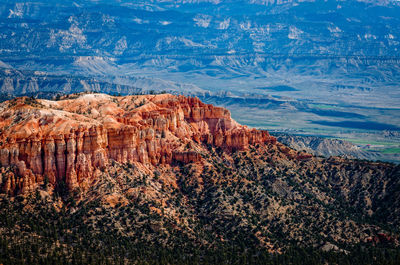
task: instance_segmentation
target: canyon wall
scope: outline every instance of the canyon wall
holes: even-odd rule
[[[177,161],[185,163],[195,163],[201,160],[202,151],[207,144],[233,151],[245,149],[254,144],[276,143],[276,139],[264,131],[249,128],[238,124],[231,118],[228,110],[203,103],[198,99],[171,95],[158,95],[115,97],[102,94],[87,94],[72,99],[68,98],[58,101],[38,100],[27,98],[19,98],[0,104],[0,165],[2,166],[0,174],[0,186],[3,192],[12,193],[31,191],[39,184],[47,182],[55,186],[63,181],[72,189],[79,187],[86,189],[93,179],[101,174],[112,160],[122,163],[140,163],[149,168],[172,165]]]

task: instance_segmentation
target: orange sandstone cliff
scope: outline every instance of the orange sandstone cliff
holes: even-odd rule
[[[228,110],[202,103],[200,99],[166,94],[137,96],[115,97],[103,94],[85,94],[58,101],[38,100],[27,98],[18,98],[0,104],[0,186],[3,192],[14,193],[30,191],[47,179],[52,186],[63,180],[71,189],[79,187],[84,188],[105,169],[112,160],[122,163],[139,163],[145,167],[167,166],[179,161],[185,163],[195,163],[201,160],[201,148],[211,145],[229,150],[242,150],[253,144],[275,143],[276,139],[265,132],[240,125],[232,120]]]

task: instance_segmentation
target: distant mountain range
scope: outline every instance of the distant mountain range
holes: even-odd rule
[[[182,82],[189,80],[202,88],[211,89],[244,90],[267,84],[282,83],[294,85],[303,91],[312,80],[324,89],[333,89],[340,85],[350,89],[352,85],[369,91],[397,81],[395,73],[399,72],[400,42],[400,6],[398,1],[134,1],[77,1],[73,2],[55,1],[44,1],[26,2],[8,1],[0,7],[0,27],[2,34],[0,41],[0,60],[18,69],[37,70],[62,73],[93,75],[140,75],[156,77]],[[304,77],[299,80],[292,78],[297,76]],[[238,80],[236,87],[230,85]]]

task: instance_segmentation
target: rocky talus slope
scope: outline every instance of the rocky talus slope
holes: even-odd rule
[[[396,264],[400,256],[399,244],[400,212],[400,167],[393,164],[353,160],[338,157],[322,158],[292,149],[280,143],[266,132],[240,125],[233,120],[227,110],[202,103],[199,99],[165,94],[117,97],[100,94],[69,95],[57,101],[20,98],[0,103],[0,263],[9,264],[29,263],[102,264],[260,264],[348,264]]]

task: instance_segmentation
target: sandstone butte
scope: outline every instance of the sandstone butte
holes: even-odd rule
[[[64,181],[70,189],[87,187],[91,180],[103,172],[112,160],[122,163],[133,163],[143,168],[168,167],[179,161],[185,163],[195,163],[201,160],[201,150],[210,145],[228,150],[243,150],[254,144],[276,143],[276,139],[267,132],[240,125],[232,119],[228,110],[203,103],[197,98],[178,96],[168,94],[115,97],[103,94],[74,95],[58,101],[24,98],[17,98],[0,104],[0,185],[2,192],[13,194],[31,191],[46,180],[52,185],[56,185],[58,181]]]

